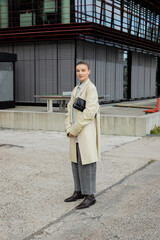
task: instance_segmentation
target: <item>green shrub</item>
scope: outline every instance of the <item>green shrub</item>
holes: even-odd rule
[[[156,126],[155,124],[155,126],[150,132],[150,134],[159,135],[160,135],[160,126]]]

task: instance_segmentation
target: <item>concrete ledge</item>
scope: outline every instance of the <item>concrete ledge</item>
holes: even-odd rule
[[[0,128],[18,129],[31,130],[43,130],[64,131],[64,127],[65,113],[58,113],[54,112],[54,113],[26,111],[4,111],[0,110]],[[109,115],[101,114],[101,133],[104,134],[112,135],[135,136],[145,136],[150,133],[150,130],[156,125],[160,125],[160,112],[141,116],[131,116]]]
[[[108,134],[128,136],[145,136],[145,125],[146,121],[144,118],[129,116],[115,116],[101,115],[101,124],[102,130],[101,130],[103,134]]]
[[[155,124],[158,126],[159,124],[160,126],[160,112],[156,113],[150,114],[149,115],[137,116],[122,116],[116,115],[118,116],[105,115],[101,115],[101,119],[102,133],[105,134],[121,135],[128,136],[146,136],[146,134],[150,134],[150,130],[154,128]]]
[[[0,127],[3,128],[17,129],[36,130],[49,130],[60,131],[64,131],[64,124],[65,114],[63,113],[51,113],[23,112],[11,112],[7,111],[3,112],[1,110],[0,115]]]
[[[155,125],[160,126],[160,112],[156,112],[158,113],[154,113],[146,115],[145,114],[146,120],[146,134],[150,134],[150,130],[154,128]]]

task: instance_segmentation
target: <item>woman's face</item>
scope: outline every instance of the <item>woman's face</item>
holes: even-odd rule
[[[76,72],[78,79],[82,82],[86,81],[87,80],[90,73],[90,71],[87,66],[88,65],[82,64],[80,64],[76,66]]]

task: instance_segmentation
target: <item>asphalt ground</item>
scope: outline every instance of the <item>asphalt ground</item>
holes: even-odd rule
[[[0,129],[0,174],[1,178],[0,185],[0,240],[35,240],[39,239],[46,240],[96,240],[129,239],[160,240],[159,228],[160,222],[160,176],[159,172],[160,162],[160,137],[146,137],[142,138],[122,136],[117,136],[101,135],[102,144],[101,149],[102,155],[102,159],[97,165],[97,183],[96,204],[87,209],[77,210],[75,208],[81,200],[71,203],[65,203],[64,199],[73,193],[73,184],[71,166],[68,155],[69,147],[69,140],[64,133],[60,132],[44,131],[25,131]]]

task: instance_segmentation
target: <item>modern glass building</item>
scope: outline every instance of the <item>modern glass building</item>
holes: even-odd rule
[[[17,103],[38,103],[39,100],[34,98],[34,95],[45,94],[59,94],[63,91],[71,91],[77,82],[74,69],[77,61],[84,59],[88,61],[91,67],[91,81],[96,84],[99,95],[109,95],[105,100],[110,101],[114,101],[155,97],[160,96],[160,0],[154,0],[153,1],[145,0],[140,1],[132,0],[61,0],[0,0],[0,52],[17,53],[17,61],[15,67],[15,98]]]

